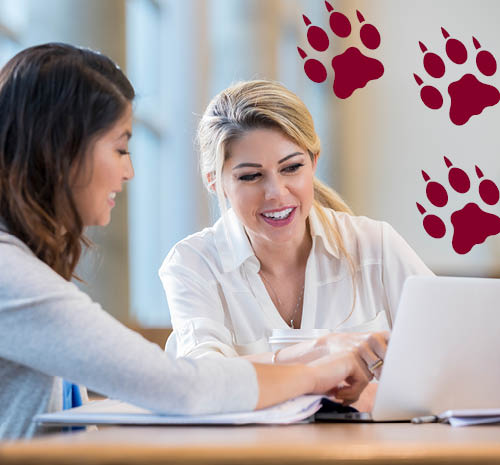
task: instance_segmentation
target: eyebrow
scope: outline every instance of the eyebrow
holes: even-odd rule
[[[233,170],[240,169],[238,168],[250,167],[261,168],[262,166],[261,164],[251,163],[241,163],[234,167]],[[293,153],[288,155],[278,161],[278,165],[288,160],[289,159],[298,155],[304,155],[304,153],[302,152],[295,152]]]
[[[127,140],[130,140],[132,136],[132,134],[129,130],[125,130],[116,140],[118,140],[124,137],[125,135],[127,138]]]

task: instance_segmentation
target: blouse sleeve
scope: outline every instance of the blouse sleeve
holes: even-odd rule
[[[26,366],[51,376],[59,376],[108,396],[115,397],[158,412],[186,414],[249,410],[256,408],[258,387],[255,370],[251,363],[243,359],[228,359],[222,358],[211,360],[176,359],[155,344],[149,342],[114,319],[73,284],[65,280],[23,247],[3,242],[0,237],[0,358]]]
[[[187,247],[176,246],[168,255],[159,271],[159,275],[165,291],[171,316],[173,331],[167,343],[166,350],[180,356],[197,358],[204,357],[237,357],[239,353],[234,349],[232,333],[225,325],[225,315],[218,283],[214,275],[201,257]]]
[[[390,317],[394,320],[401,295],[403,285],[407,277],[414,275],[433,275],[433,273],[423,262],[402,237],[388,223],[382,222],[382,280],[390,311]]]

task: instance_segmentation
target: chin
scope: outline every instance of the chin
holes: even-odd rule
[[[277,243],[285,243],[293,239],[295,235],[292,231],[276,231],[269,233],[265,234],[266,237],[269,241]]]
[[[108,216],[104,216],[100,218],[96,218],[92,223],[91,226],[98,226],[103,227],[109,225],[109,224],[111,220],[111,216],[109,214]]]

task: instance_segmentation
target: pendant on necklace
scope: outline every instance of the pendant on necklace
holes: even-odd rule
[[[291,329],[295,329],[294,326],[294,322],[292,318],[290,323]]]

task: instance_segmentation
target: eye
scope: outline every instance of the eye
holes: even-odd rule
[[[303,166],[305,166],[301,163],[297,163],[286,167],[282,170],[282,172],[289,173],[293,173],[297,171]]]
[[[127,150],[123,149],[119,149],[117,150],[120,155],[130,155],[130,152]]]
[[[261,174],[259,173],[252,173],[254,174],[249,174],[240,176],[238,179],[241,181],[245,181],[247,182],[256,180],[257,178],[261,176]]]

